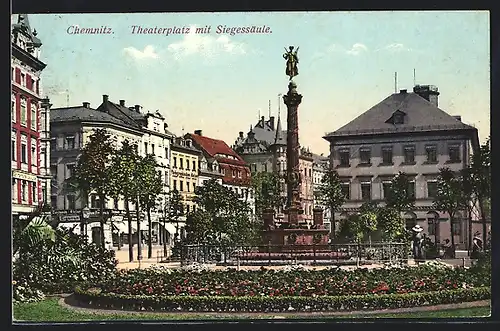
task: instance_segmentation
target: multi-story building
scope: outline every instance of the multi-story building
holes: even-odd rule
[[[201,154],[200,150],[195,148],[191,140],[191,139],[180,137],[176,137],[171,145],[171,180],[170,185],[171,189],[179,191],[183,201],[184,207],[184,216],[180,218],[183,220],[179,225],[183,225],[185,221],[185,217],[188,213],[196,211],[196,205],[193,199],[195,195],[195,189],[199,184],[199,170],[200,162],[199,158]]]
[[[301,216],[301,221],[312,225],[313,219],[314,198],[313,175],[312,169],[313,167],[313,155],[309,150],[305,148],[301,148],[299,158],[299,167],[301,175],[300,194],[300,201],[302,206],[303,212]]]
[[[139,105],[127,107],[124,100],[120,100],[119,104],[111,103],[107,95],[103,95],[103,103],[96,109],[92,109],[89,102],[83,102],[82,106],[55,108],[51,110],[51,171],[57,188],[52,192],[51,203],[53,208],[57,210],[63,224],[74,227],[76,231],[80,231],[79,226],[81,212],[84,207],[90,207],[91,217],[86,229],[88,233],[92,233],[92,240],[98,242],[100,237],[100,228],[97,218],[100,205],[99,197],[92,192],[88,197],[83,197],[66,185],[67,179],[71,178],[72,173],[82,149],[96,129],[103,128],[111,135],[117,149],[125,139],[137,146],[139,154],[143,156],[150,154],[154,154],[159,165],[157,170],[161,173],[165,193],[168,193],[170,173],[169,159],[170,155],[170,144],[174,135],[168,131],[164,118],[158,111],[142,113]],[[104,202],[106,212],[111,221],[105,224],[105,238],[108,243],[118,244],[118,238],[128,233],[128,228],[124,219],[125,208],[123,199],[109,199]],[[158,241],[165,237],[167,241],[176,232],[173,226],[162,231],[164,213],[167,195],[161,197],[161,205],[152,211],[151,215],[153,227],[153,240]],[[141,229],[145,234],[148,229],[148,222],[141,215]],[[135,206],[131,204],[131,210],[135,211]],[[131,213],[135,218],[135,212]],[[133,227],[136,232],[135,223]]]
[[[15,20],[11,31],[11,79],[12,83],[11,100],[11,120],[12,124],[11,139],[12,200],[12,217],[17,218],[34,210],[37,205],[47,203],[51,190],[51,178],[47,164],[47,160],[50,156],[47,146],[48,142],[47,136],[50,104],[48,99],[41,99],[41,73],[46,66],[39,58],[42,44],[35,30],[31,30],[27,14],[13,15]]]
[[[319,190],[322,184],[321,182],[323,177],[326,173],[329,168],[329,158],[322,155],[312,154],[313,159],[312,178],[313,191],[316,192]],[[330,212],[329,207],[324,205],[317,199],[317,195],[315,193],[314,198],[314,207],[322,207],[323,211],[324,224],[325,228],[331,230],[330,223]]]
[[[197,149],[201,150],[203,155],[200,163],[205,163],[207,167],[200,165],[200,180],[202,185],[205,178],[215,178],[222,181],[222,185],[234,191],[240,198],[248,203],[252,212],[252,217],[255,213],[255,199],[253,190],[251,184],[251,174],[247,163],[232,149],[227,145],[224,141],[203,136],[202,130],[195,130],[194,134],[189,133],[185,135],[185,139],[191,139],[194,145]],[[219,172],[219,174],[210,174]],[[210,173],[206,169],[210,169]]]
[[[414,210],[404,215],[408,229],[419,223],[430,237],[442,241],[454,235],[455,242],[462,246],[467,242],[466,214],[462,212],[453,225],[453,235],[450,230],[449,215],[433,208],[433,200],[436,195],[436,181],[440,168],[446,167],[453,171],[459,171],[468,165],[472,149],[478,147],[478,133],[477,129],[462,122],[460,116],[451,116],[438,107],[438,89],[434,86],[420,86],[416,85],[411,93],[403,90],[388,97],[339,129],[323,137],[330,142],[330,164],[338,173],[342,180],[345,193],[348,199],[335,216],[336,220],[345,219],[349,213],[358,211],[361,204],[366,201],[383,201],[391,179],[401,171],[411,177],[410,192],[414,192],[416,201]]]

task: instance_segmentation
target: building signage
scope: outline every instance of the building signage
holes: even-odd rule
[[[14,170],[12,173],[13,178],[29,181],[36,182],[38,176],[24,172],[18,171],[19,170]]]
[[[64,215],[66,216],[62,216],[61,218],[63,222],[80,222],[81,220],[80,216],[78,215]]]

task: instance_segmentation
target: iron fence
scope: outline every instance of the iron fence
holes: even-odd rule
[[[188,264],[193,262],[204,263],[213,263],[225,265],[274,265],[298,263],[309,264],[348,264],[391,263],[408,263],[409,247],[407,243],[389,242],[380,242],[378,243],[357,243],[323,245],[319,244],[301,245],[278,245],[274,244],[254,246],[228,246],[204,244],[184,244],[179,247],[179,258],[182,264]]]

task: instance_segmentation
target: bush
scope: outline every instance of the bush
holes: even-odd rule
[[[53,248],[47,243],[40,243],[35,249],[21,253],[13,265],[13,279],[20,284],[27,284],[27,288],[41,291],[47,294],[72,292],[75,286],[82,282],[100,283],[108,280],[115,276],[117,261],[114,257],[114,251],[105,249],[93,243],[89,243],[85,237],[63,230],[57,230],[57,240]],[[78,263],[71,263],[71,259]]]
[[[109,279],[109,281],[93,284],[100,287],[104,293],[112,293],[128,295],[196,296],[320,296],[364,295],[373,294],[399,294],[451,290],[461,288],[472,288],[490,286],[491,275],[487,276],[485,272],[478,273],[474,271],[459,267],[455,268],[444,268],[432,265],[423,265],[419,267],[409,267],[382,269],[357,269],[353,271],[339,269],[321,270],[268,270],[264,269],[249,271],[223,270],[199,270],[195,273],[189,270],[177,269],[167,273],[162,271],[147,269],[135,269],[120,271],[117,277]]]
[[[339,311],[398,308],[476,301],[491,298],[491,289],[486,287],[471,289],[461,289],[432,292],[401,294],[338,296],[294,297],[245,296],[241,297],[223,296],[174,296],[152,295],[129,295],[110,293],[103,293],[98,290],[81,287],[76,287],[75,292],[76,298],[80,303],[96,307],[117,308],[128,310],[171,311],[194,311],[203,312],[218,311],[230,312],[234,311],[241,312],[274,312],[297,311]]]
[[[43,300],[45,296],[43,292],[30,286],[30,284],[25,280],[19,282],[15,281],[12,282],[13,288],[13,303],[22,302],[35,302]]]

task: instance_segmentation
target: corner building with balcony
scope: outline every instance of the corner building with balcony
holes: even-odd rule
[[[471,154],[479,145],[477,129],[462,122],[460,116],[453,116],[438,108],[438,89],[434,86],[416,85],[411,93],[403,90],[388,97],[339,129],[328,134],[323,138],[330,142],[330,164],[339,174],[347,200],[339,211],[335,212],[335,221],[340,222],[351,213],[358,211],[363,202],[372,200],[382,203],[392,178],[400,172],[406,173],[411,179],[410,190],[415,196],[415,208],[403,216],[406,222],[406,227],[411,228],[417,224],[421,225],[432,240],[442,242],[454,235],[455,242],[459,248],[465,248],[468,241],[467,216],[464,211],[460,212],[453,226],[453,234],[451,234],[449,215],[433,208],[433,199],[436,195],[439,169],[446,167],[455,172],[468,166]]]
[[[11,133],[12,206],[12,212],[14,219],[30,213],[39,205],[48,203],[51,192],[51,178],[48,163],[50,157],[49,144],[49,110],[50,106],[49,99],[41,99],[41,74],[46,65],[40,59],[41,40],[37,36],[36,30],[31,29],[27,14],[12,15],[13,23],[11,27],[11,47],[12,51],[11,62],[11,122],[12,126]]]

